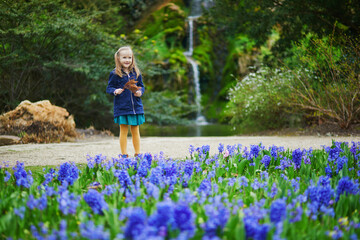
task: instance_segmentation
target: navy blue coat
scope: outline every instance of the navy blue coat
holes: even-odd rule
[[[123,115],[144,114],[143,106],[142,101],[140,97],[136,97],[129,89],[125,89],[121,94],[115,96],[114,92],[118,88],[124,88],[124,86],[130,79],[134,79],[139,82],[137,82],[137,86],[141,87],[140,91],[144,94],[145,88],[142,80],[142,76],[140,74],[137,79],[135,71],[130,72],[129,77],[125,72],[122,78],[116,74],[114,69],[110,74],[107,89],[106,87],[106,92],[116,97],[114,99],[114,118]]]

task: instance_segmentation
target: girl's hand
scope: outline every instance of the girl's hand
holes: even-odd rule
[[[118,95],[122,93],[124,90],[125,89],[119,88],[114,91],[114,95]]]
[[[134,93],[134,94],[136,97],[140,97],[142,94],[143,93],[139,90]]]

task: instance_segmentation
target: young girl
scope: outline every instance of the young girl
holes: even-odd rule
[[[127,142],[128,128],[129,124],[132,136],[132,140],[135,151],[135,157],[140,153],[140,137],[139,126],[145,122],[144,112],[141,97],[144,93],[145,89],[139,69],[137,66],[132,49],[128,46],[125,46],[118,49],[114,56],[116,67],[110,74],[106,92],[114,96],[114,122],[120,125],[120,146],[122,154],[122,157],[128,157],[127,148]],[[125,84],[131,80],[137,81],[136,85],[138,89],[133,92],[126,88]]]

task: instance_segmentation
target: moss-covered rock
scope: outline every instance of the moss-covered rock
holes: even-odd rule
[[[223,71],[222,80],[222,90],[220,95],[226,95],[230,87],[231,87],[236,83],[236,79],[240,79],[244,77],[249,71],[249,66],[252,66],[256,64],[258,54],[258,50],[255,46],[255,42],[244,35],[240,35],[233,39],[228,39],[229,51],[225,63]]]
[[[181,47],[182,41],[185,36],[185,13],[180,6],[172,2],[161,6],[158,10],[154,11],[149,17],[142,25],[144,26],[143,30],[145,35],[151,39],[159,39],[160,36],[156,36],[160,34],[163,39],[167,44],[168,48]]]
[[[138,44],[146,51],[141,53],[147,63],[144,64],[150,65],[151,71],[147,71],[151,74],[147,76],[149,88],[155,91],[161,91],[165,89],[170,89],[174,91],[185,89],[187,93],[189,83],[189,79],[187,75],[189,68],[187,61],[183,53],[185,50],[183,44],[185,41],[187,36],[186,31],[186,14],[184,10],[184,3],[180,0],[170,2],[166,2],[157,6],[152,13],[147,16],[138,27],[140,29],[142,38],[147,38]]]
[[[209,79],[213,79],[215,75],[215,71],[213,63],[214,59],[214,48],[213,44],[214,42],[212,38],[214,35],[214,30],[211,26],[207,25],[206,20],[199,18],[196,24],[196,37],[197,39],[196,44],[194,47],[194,51],[193,56],[197,61],[199,65],[200,70],[203,75],[207,75]]]

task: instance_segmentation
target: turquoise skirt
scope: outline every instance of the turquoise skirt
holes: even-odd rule
[[[134,126],[143,124],[145,122],[145,118],[144,114],[135,114],[133,115],[122,115],[114,118],[114,122],[120,125],[121,124],[129,125],[133,125]]]

